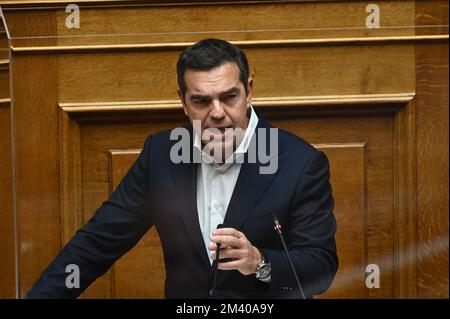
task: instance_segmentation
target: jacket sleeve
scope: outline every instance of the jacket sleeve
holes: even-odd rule
[[[104,202],[89,221],[81,228],[62,250],[43,273],[26,296],[26,298],[76,298],[97,278],[106,272],[116,260],[132,248],[152,225],[147,196],[147,185],[150,172],[148,172],[151,137],[146,140],[143,150],[136,161],[108,200]],[[79,270],[79,287],[67,288],[66,280],[71,273],[70,266],[67,273],[65,268],[69,265],[76,265]],[[74,282],[69,287],[73,287]]]
[[[284,234],[290,255],[306,297],[311,297],[325,292],[332,283],[338,268],[338,260],[335,243],[336,221],[333,213],[334,203],[331,186],[329,182],[329,164],[325,154],[319,151],[315,151],[308,161],[300,178],[288,219],[285,223]],[[263,249],[263,253],[272,265],[270,289],[273,293],[291,292],[297,290],[297,284],[285,252],[279,250]]]

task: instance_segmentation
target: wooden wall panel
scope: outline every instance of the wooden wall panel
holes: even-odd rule
[[[251,67],[250,74],[255,78],[255,96],[259,97],[333,95],[341,94],[365,94],[407,92],[414,92],[414,49],[413,45],[403,45],[361,46],[303,47],[271,48],[263,46],[246,49]],[[59,61],[60,79],[60,103],[120,101],[126,96],[128,100],[158,100],[177,99],[175,66],[180,50],[159,50],[155,52],[117,53],[64,55]],[[383,49],[383,55],[376,55],[372,52]],[[276,65],[267,61],[277,61]]]
[[[381,285],[379,289],[371,289],[368,293],[368,297],[379,297],[390,298],[394,297],[394,285],[393,262],[394,246],[393,219],[396,212],[393,211],[393,203],[394,199],[392,178],[393,174],[393,125],[392,116],[386,115],[378,116],[370,116],[370,121],[365,120],[364,116],[321,118],[310,118],[304,119],[300,122],[294,118],[285,119],[278,121],[274,121],[275,124],[305,138],[310,142],[315,144],[328,143],[365,143],[367,148],[366,185],[367,206],[366,247],[366,263],[379,265],[381,272]],[[346,167],[348,176],[352,174],[352,166]]]
[[[374,32],[364,27],[367,14],[365,10],[367,3],[351,1],[328,2],[310,1],[299,3],[261,3],[241,1],[230,4],[219,4],[207,6],[157,6],[149,8],[106,8],[100,13],[107,16],[116,23],[106,25],[98,18],[99,10],[87,8],[81,10],[83,19],[82,26],[79,30],[66,28],[65,21],[67,14],[61,9],[58,14],[58,35],[127,34],[127,37],[104,37],[99,39],[59,38],[59,45],[103,43],[130,43],[140,38],[150,43],[183,42],[193,42],[205,37],[221,37],[230,40],[259,40],[301,38],[299,39],[356,36],[376,36],[414,34],[413,29],[381,29]],[[414,1],[382,1],[378,3],[383,14],[383,25],[388,26],[410,26],[414,24]],[[164,21],[164,23],[155,23],[155,21]]]
[[[56,29],[51,33],[37,25],[32,31],[34,35],[45,36],[65,35],[58,40],[58,45],[109,44],[141,43],[194,42],[202,37],[214,36],[234,40],[265,40],[322,38],[414,35],[414,29],[408,27],[414,25],[414,1],[377,1],[383,16],[382,25],[390,28],[382,29],[367,29],[365,26],[367,1],[301,1],[297,2],[232,1],[217,3],[211,0],[209,5],[172,5],[146,6],[142,1],[137,5],[123,6],[105,5],[100,9],[95,5],[96,1],[80,3],[81,12],[80,29],[67,29],[66,24],[67,14],[63,5],[53,9],[57,14]],[[11,27],[11,34],[15,37],[29,36],[31,31]],[[22,45],[29,43],[45,45],[49,43],[44,39],[39,42],[22,39],[14,43]],[[30,11],[22,10],[14,10],[15,20],[30,15]],[[85,35],[102,35],[114,35],[115,36],[97,37],[85,37]],[[10,6],[6,6],[7,17],[9,16]],[[105,17],[112,23],[104,23]],[[120,33],[127,36],[117,37]],[[66,36],[77,36],[72,38]]]
[[[9,99],[10,97],[10,85],[9,80],[10,82],[9,75],[9,60],[2,60],[4,61],[0,61],[0,84],[1,82],[0,91],[0,98],[3,102],[3,104],[8,104],[9,106],[9,101],[5,101],[5,99]]]
[[[364,28],[367,15],[366,10],[367,3],[359,1],[343,1],[331,2],[309,1],[299,2],[269,3],[241,1],[228,4],[223,2],[215,5],[179,6],[159,6],[143,8],[126,7],[122,8],[107,8],[101,12],[115,22],[114,24],[105,24],[98,19],[99,11],[94,8],[82,8],[83,20],[83,27],[78,30],[73,30],[65,28],[65,21],[67,14],[61,9],[58,15],[58,34],[65,35],[74,34],[115,34],[166,33],[162,39],[167,42],[167,36],[171,37],[171,33],[189,32],[194,33],[216,32],[225,33],[255,31],[250,39],[258,38],[258,34],[263,30],[271,30],[275,39],[281,38],[276,32],[309,28],[322,29],[361,27],[366,34],[371,34],[368,29]],[[379,1],[379,7],[383,14],[383,26],[409,26],[414,25],[414,1]],[[404,30],[394,30],[392,34],[404,34]],[[262,32],[265,40],[269,36],[269,32]],[[164,23],[155,23],[155,21],[164,21]]]
[[[6,32],[0,28],[0,61],[4,61],[9,59],[8,48],[8,43],[7,39]],[[0,23],[2,23],[1,20],[0,18]]]
[[[114,268],[114,276],[112,280],[113,290],[113,296],[116,298],[164,298],[165,265],[160,240],[155,227],[151,229],[132,250],[115,263]],[[110,188],[111,192],[116,188],[123,177],[137,158],[141,150],[112,150],[109,152],[110,160]]]
[[[5,24],[3,20],[2,16],[0,16],[0,60],[4,60],[8,58],[8,40],[7,33],[5,28]]]
[[[417,85],[417,123],[418,127],[417,146],[418,172],[417,178],[418,188],[418,248],[417,252],[419,296],[424,298],[437,297],[443,297],[448,298],[448,255],[449,251],[448,220],[448,144],[449,140],[448,121],[448,46],[431,45],[427,46],[423,45],[416,50],[417,64],[417,71],[420,75],[421,80]]]
[[[10,113],[10,106],[9,99],[5,98],[2,102],[0,99],[0,221],[0,256],[1,260],[0,267],[0,298],[16,298],[15,267],[14,225],[13,204],[13,192],[11,136]],[[5,82],[0,82],[1,85]]]
[[[416,57],[417,97],[416,101],[417,109],[417,221],[418,225],[417,270],[418,298],[449,298],[449,292],[449,214],[448,176],[449,168],[449,107],[448,92],[449,86],[448,59],[449,55],[448,43],[439,45],[421,45],[416,47]],[[420,1],[416,8],[417,24],[422,24],[431,20],[437,24],[448,24],[448,1]],[[418,30],[419,34],[426,31]]]
[[[57,98],[57,64],[53,56],[18,57],[14,56],[11,62],[11,76],[14,83],[12,94],[12,120],[14,170],[14,188],[17,240],[16,238],[17,270],[19,278],[18,296],[23,297],[37,278],[44,266],[57,254],[61,247],[60,202],[59,142]],[[54,27],[54,14],[35,12],[29,20],[17,20],[13,17],[7,18],[8,26],[21,32],[25,30],[32,32],[37,29],[51,31]]]
[[[331,288],[319,298],[367,298],[368,292],[364,284],[365,280],[365,270],[367,261],[366,248],[366,226],[367,222],[366,179],[366,145],[362,143],[349,143],[347,144],[320,144],[315,146],[326,154],[330,162],[331,175],[330,180],[335,200],[335,208],[334,212],[338,223],[338,229],[336,235],[336,243],[340,259],[338,272]]]
[[[12,153],[11,134],[10,88],[8,47],[6,33],[3,26],[2,18],[0,16],[0,222],[0,258],[2,261],[0,264],[0,298],[16,298],[16,284],[14,228],[13,201]]]
[[[16,94],[13,99],[13,127],[15,135],[14,143],[15,155],[15,185],[17,229],[18,234],[17,243],[20,280],[19,295],[23,297],[43,269],[34,265],[44,265],[55,256],[61,248],[59,162],[59,138],[57,122],[58,111],[55,107],[57,99],[56,77],[51,74],[56,71],[56,63],[52,58],[48,57],[37,56],[31,59],[25,58],[14,58],[12,75],[14,82],[14,90],[23,94]],[[41,75],[46,73],[46,81],[40,80]]]
[[[83,214],[82,223],[87,221],[110,193],[111,187],[117,183],[117,177],[124,172],[124,166],[119,162],[126,160],[114,157],[118,166],[114,166],[115,160],[110,170],[111,150],[132,149],[141,149],[146,136],[181,123],[165,122],[158,124],[152,122],[129,124],[107,124],[99,125],[95,122],[91,123],[80,124],[82,163]],[[140,285],[147,280],[151,280],[144,285],[155,287],[152,283],[156,278],[149,278],[150,272],[143,268],[142,261],[146,261],[148,267],[157,262],[149,257],[149,249],[154,246],[154,231],[150,231],[139,243],[128,256],[118,262],[118,271],[114,268],[95,282],[85,293],[86,298],[124,297],[162,297],[160,285],[151,291],[146,287],[136,287],[125,284],[129,274],[132,283],[136,283],[140,275],[142,279]],[[135,274],[123,268],[130,264],[130,256],[136,256],[144,259],[132,260],[135,264],[132,268]]]

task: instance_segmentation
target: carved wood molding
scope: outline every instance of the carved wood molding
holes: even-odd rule
[[[416,136],[416,104],[413,99],[406,107],[394,114],[394,171],[397,172],[394,176],[394,211],[397,212],[394,216],[394,232],[396,235],[394,239],[394,278],[395,298],[417,298],[417,270],[416,266],[418,258],[417,253],[417,226],[416,213],[417,181],[416,172],[417,158],[416,149],[417,145]]]
[[[336,95],[308,96],[274,97],[269,97],[253,98],[253,106],[267,109],[289,111],[314,110],[320,112],[327,112],[346,109],[348,107],[360,107],[361,111],[367,111],[367,108],[376,113],[393,113],[411,101],[414,97],[416,93],[410,92],[405,93],[385,94]],[[181,110],[181,103],[177,100],[151,100],[149,101],[104,102],[80,103],[58,103],[61,110],[71,115],[77,115],[93,113],[118,113],[129,112]]]
[[[11,101],[11,99],[9,98],[2,98],[4,99],[0,99],[0,106],[6,105],[10,105]]]
[[[450,35],[444,35],[399,36],[365,37],[339,38],[307,39],[251,40],[253,41],[230,41],[230,42],[243,48],[254,47],[261,47],[265,48],[274,47],[322,46],[331,45],[347,45],[370,44],[397,44],[423,42],[433,42],[448,41]],[[69,52],[73,53],[80,52],[126,51],[149,50],[181,50],[195,43],[192,42],[176,42],[174,43],[155,43],[133,44],[89,45],[44,46],[23,46],[23,47],[11,45],[10,48],[13,53],[65,53]]]
[[[0,70],[9,70],[9,60],[5,59],[7,60],[0,60]]]
[[[180,5],[204,5],[227,4],[248,4],[273,3],[318,2],[325,2],[330,0],[244,0],[240,1],[234,0],[202,0],[172,0],[168,1],[162,0],[71,0],[6,0],[0,1],[0,5],[6,9],[40,9],[45,8],[45,9],[65,6],[69,4],[75,4],[86,7],[99,6],[105,7],[114,6],[157,6]]]

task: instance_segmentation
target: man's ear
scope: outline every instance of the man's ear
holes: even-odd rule
[[[247,98],[247,108],[249,108],[252,102],[253,86],[253,78],[250,77],[248,80],[247,89],[247,95],[246,100]]]
[[[185,115],[189,117],[187,111],[185,103],[185,101],[184,97],[179,89],[178,88],[177,92],[180,100],[182,104],[182,105]]]

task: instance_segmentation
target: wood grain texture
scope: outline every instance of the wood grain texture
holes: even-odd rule
[[[280,47],[304,47],[358,45],[369,45],[378,44],[382,45],[403,44],[408,44],[420,42],[424,43],[434,42],[436,43],[449,41],[449,34],[440,34],[438,35],[423,35],[417,36],[413,35],[403,36],[383,36],[330,38],[312,39],[293,39],[271,40],[255,40],[247,41],[243,40],[231,41],[230,42],[242,48],[254,48],[263,47],[267,48]],[[33,46],[20,46],[15,43],[23,41],[13,39],[10,48],[12,52],[21,54],[40,53],[44,53],[48,54],[53,53],[85,53],[89,52],[93,53],[106,52],[127,52],[169,50],[183,50],[195,42],[173,42],[151,43],[105,44],[94,44],[51,45],[47,44],[48,38],[36,39]]]
[[[52,72],[56,72],[54,60],[43,57],[37,57],[33,59],[21,60],[15,58],[12,76],[20,80],[15,82],[14,91],[23,93],[14,95],[14,103],[13,122],[15,134],[15,182],[17,223],[20,283],[20,296],[24,295],[37,278],[44,265],[48,264],[57,253],[61,247],[59,180],[59,148],[57,120],[56,97],[56,84],[51,77],[44,81],[39,81],[39,74]],[[35,72],[28,72],[31,67]],[[44,93],[36,95],[36,91]]]
[[[185,5],[181,6],[171,5],[159,6],[81,7],[81,29],[69,29],[66,25],[67,14],[64,7],[52,10],[57,12],[57,29],[52,33],[37,28],[25,32],[12,28],[11,33],[14,47],[28,47],[37,43],[44,48],[51,39],[44,38],[59,36],[56,46],[63,46],[144,44],[193,42],[206,37],[218,37],[233,41],[279,41],[283,39],[296,39],[301,41],[311,39],[327,39],[331,41],[338,38],[391,37],[414,36],[414,1],[382,1],[378,3],[383,15],[382,28],[366,28],[365,23],[367,15],[365,11],[366,3],[362,1],[329,1],[275,2],[254,1],[249,3],[243,1],[230,4],[222,3],[213,4],[209,2],[202,5]],[[32,14],[32,10],[14,10],[15,19]],[[40,39],[16,39],[30,36],[40,36]],[[5,13],[9,21],[10,10]],[[155,21],[164,21],[164,23],[155,23]],[[103,23],[107,16],[108,23]]]
[[[401,93],[397,94],[374,94],[319,96],[289,96],[267,97],[262,98],[256,97],[252,99],[252,105],[259,108],[283,108],[287,110],[291,109],[296,113],[300,107],[305,112],[312,112],[320,114],[333,113],[337,111],[341,113],[368,113],[372,112],[377,114],[384,113],[393,114],[414,98],[415,93]],[[84,115],[88,116],[93,113],[100,114],[119,112],[125,113],[130,112],[160,111],[164,112],[171,111],[178,111],[182,109],[182,103],[178,100],[151,100],[147,101],[107,102],[79,103],[60,103],[59,105],[62,111],[73,116],[77,116]]]
[[[0,103],[0,194],[0,257],[2,261],[0,264],[0,298],[16,298],[15,267],[15,250],[14,227],[13,202],[13,192],[11,136],[10,113],[10,103]],[[0,85],[5,83],[0,81]]]
[[[82,177],[83,223],[88,220],[104,200],[109,196],[111,187],[110,151],[116,149],[141,149],[146,136],[182,123],[164,122],[158,124],[150,121],[143,123],[135,120],[134,123],[101,124],[93,122],[80,125],[82,157]],[[83,295],[88,298],[110,298],[115,296],[122,297],[161,297],[161,286],[150,292],[147,286],[154,287],[152,284],[153,278],[149,278],[149,274],[145,268],[154,265],[155,260],[143,251],[143,247],[153,250],[154,244],[153,234],[151,231],[129,254],[129,256],[119,263],[119,269],[116,273],[115,267],[98,279]],[[122,268],[129,263],[130,256],[141,256],[141,259],[133,259],[135,265],[134,274]],[[127,286],[124,281],[129,274],[131,281],[136,283],[140,275],[142,282],[136,287]],[[120,289],[114,288],[115,281]],[[117,169],[124,169],[122,164]],[[121,289],[124,289],[122,294]]]
[[[448,59],[448,45],[429,47],[423,46],[417,50],[417,70],[419,80],[417,86],[417,123],[418,127],[417,140],[417,155],[418,167],[417,171],[418,187],[417,207],[418,211],[418,252],[417,257],[418,263],[419,297],[441,297],[448,298],[448,249],[449,245],[448,230]]]
[[[59,144],[58,124],[56,60],[51,57],[35,56],[30,59],[13,58],[12,62],[13,98],[12,119],[14,135],[14,148],[15,207],[17,223],[17,246],[19,281],[18,293],[19,297],[23,297],[39,275],[61,248],[60,207]],[[40,27],[52,28],[53,14],[40,13],[34,16],[30,25],[23,21],[16,21],[15,27],[28,29],[37,22],[41,22]]]
[[[9,59],[8,46],[9,48],[7,39],[6,34],[4,31],[0,31],[0,60],[2,60],[4,61]]]
[[[0,61],[0,84],[1,82],[0,91],[0,98],[2,99],[11,97],[10,96],[10,86],[9,65],[9,61],[7,60],[2,60],[4,61]]]
[[[417,264],[416,243],[417,229],[416,210],[417,186],[416,171],[417,167],[416,162],[416,108],[415,101],[411,101],[395,115],[394,119],[395,123],[394,130],[394,170],[399,173],[394,175],[394,209],[397,213],[394,216],[394,231],[397,235],[394,244],[396,253],[394,256],[395,295],[400,298],[417,298]]]
[[[260,97],[283,96],[300,96],[362,94],[377,94],[414,91],[414,45],[388,45],[379,47],[373,46],[326,47],[306,48],[250,48],[246,50],[251,66],[250,73],[255,80],[255,96]],[[170,100],[177,99],[176,86],[176,74],[166,70],[174,70],[179,51],[157,51],[150,54],[145,52],[131,52],[125,55],[117,53],[63,55],[60,59],[60,74],[61,78],[59,90],[61,103],[71,103],[121,101],[126,95],[128,100],[146,100],[153,99]],[[372,55],[373,52],[382,48],[384,55]],[[277,61],[277,63],[267,63],[267,61]]]
[[[449,257],[449,215],[448,179],[449,163],[449,144],[448,55],[448,43],[438,45],[416,45],[416,87],[417,97],[416,101],[417,111],[416,115],[417,127],[417,223],[418,228],[417,241],[417,272],[418,298],[449,298],[449,281],[448,277]],[[419,1],[416,7],[417,25],[426,21],[442,24],[448,24],[448,1]]]
[[[167,5],[182,4],[180,5],[189,4],[198,4],[199,0],[169,0],[171,1],[163,0],[75,0],[71,1],[65,0],[1,0],[0,4],[7,8],[28,8],[26,9],[36,8],[62,6],[72,3],[82,6],[119,6],[123,5],[128,6],[137,5],[135,6],[150,5]],[[255,0],[257,1],[247,0],[207,0],[202,3],[212,4],[217,3],[221,4],[226,3],[231,4],[236,3],[275,2],[294,2],[329,1],[327,0]]]
[[[80,227],[82,219],[82,201],[81,196],[82,192],[81,185],[81,155],[80,140],[79,123],[70,118],[68,113],[60,111],[59,115],[60,127],[60,146],[61,166],[60,170],[61,194],[61,218],[62,232],[61,236],[63,246],[72,238],[74,229]]]
[[[319,144],[313,145],[325,153],[329,159],[331,174],[330,181],[333,188],[333,195],[336,200],[334,213],[338,222],[338,229],[336,235],[336,243],[340,259],[338,272],[332,285],[328,291],[318,298],[345,298],[350,296],[354,298],[367,298],[367,290],[364,284],[366,263],[366,218],[367,214],[366,189],[366,145],[362,143],[344,143],[342,144]],[[346,167],[352,167],[351,171]]]
[[[156,228],[152,227],[132,250],[115,263],[114,268],[114,274],[112,280],[112,286],[113,290],[112,294],[114,298],[164,298],[165,266],[161,244]],[[110,191],[115,190],[121,180],[139,155],[140,150],[109,150],[110,168]]]
[[[413,29],[390,28],[384,29],[365,29],[365,3],[357,1],[319,2],[301,2],[267,3],[257,1],[252,3],[236,2],[232,5],[228,4],[181,6],[165,6],[117,9],[113,8],[102,10],[114,23],[107,26],[101,23],[98,18],[98,10],[83,9],[83,30],[66,29],[64,21],[67,14],[60,11],[58,18],[58,35],[71,36],[82,35],[116,35],[97,38],[95,43],[146,43],[195,41],[207,37],[218,37],[233,41],[242,40],[263,40],[300,39],[378,36],[414,35]],[[411,26],[414,22],[414,6],[412,1],[384,1],[379,4],[383,13],[383,26]],[[60,38],[58,45],[93,43],[93,39],[85,38]],[[120,34],[127,34],[127,36],[116,37]],[[163,21],[160,25],[153,21]]]
[[[103,4],[107,6],[109,5],[132,4],[164,4],[162,5],[173,4],[198,3],[198,0],[137,0],[75,0],[71,1],[65,0],[2,0],[0,3],[1,4],[8,8],[11,5],[20,5],[29,6],[30,4],[43,5],[48,5],[73,3],[81,5],[87,5],[92,4],[94,5]],[[241,2],[249,3],[262,2],[289,2],[289,0],[260,0],[256,1],[248,0],[242,0]],[[237,0],[208,0],[207,3],[230,3],[230,4],[238,2]],[[293,0],[290,2],[297,2],[326,1],[328,0]]]
[[[393,218],[395,213],[393,209],[393,142],[393,115],[370,116],[370,121],[364,116],[312,117],[302,118],[300,113],[297,118],[292,116],[286,119],[275,119],[274,124],[305,138],[309,142],[314,144],[329,143],[341,143],[345,142],[366,143],[366,156],[367,160],[366,173],[367,224],[366,229],[366,263],[379,265],[381,272],[381,285],[379,289],[370,289],[367,297],[380,298],[394,298],[394,265],[393,261],[395,233],[393,231]],[[345,169],[349,170],[348,175],[353,171],[350,165]],[[352,298],[351,294],[345,297]]]
[[[13,199],[12,153],[11,132],[11,114],[10,110],[11,106],[10,91],[9,62],[8,57],[6,33],[4,32],[2,20],[0,16],[0,235],[0,261],[0,298],[16,298],[16,272],[14,226]]]

